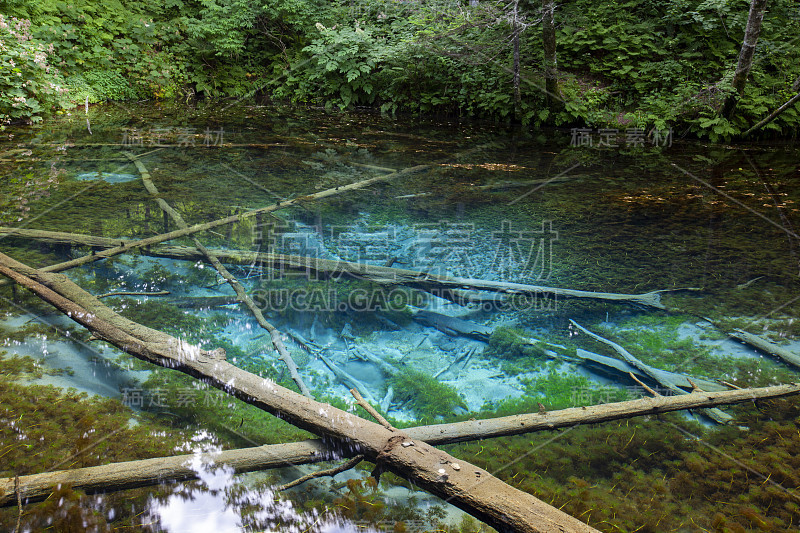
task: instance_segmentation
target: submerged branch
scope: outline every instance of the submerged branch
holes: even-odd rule
[[[313,399],[313,395],[300,375],[296,364],[282,341],[280,332],[270,323],[265,318],[261,310],[247,293],[241,284],[219,260],[216,256],[203,245],[196,236],[192,236],[197,251],[201,253],[206,261],[212,264],[217,271],[234,290],[239,300],[246,305],[253,315],[260,327],[269,332],[272,344],[279,355],[279,359],[286,365],[292,379],[298,387],[303,395]],[[182,229],[186,229],[188,226],[181,215],[170,206],[166,201],[159,197],[159,191],[153,182],[150,174],[142,162],[132,154],[126,152],[123,154],[134,163],[141,176],[146,189],[156,200],[162,210]]]
[[[590,331],[570,318],[570,323],[582,332],[590,337],[611,347],[629,364],[640,370],[651,379],[661,386],[675,394],[681,395],[687,393],[677,385],[677,383],[656,369],[646,364],[641,361],[619,344],[598,335]],[[728,424],[732,418],[731,416],[718,409],[702,409],[701,412],[713,420],[721,424]],[[696,388],[691,378],[683,375],[683,379],[687,381],[692,386],[693,390]]]
[[[361,189],[377,183],[401,176],[409,175],[428,169],[432,165],[419,165],[412,167],[345,185],[298,197],[285,201],[279,201],[274,204],[212,221],[134,241],[125,241],[117,240],[117,244],[105,250],[41,269],[44,272],[60,272],[86,264],[129,252],[133,250],[161,243],[233,223],[242,221],[260,214],[271,213],[275,211],[338,195],[349,191]],[[0,286],[5,285],[5,281],[0,281]]]
[[[352,469],[364,460],[364,455],[358,455],[338,466],[330,469],[317,471],[306,475],[280,486],[275,489],[277,492],[281,492],[299,485],[313,479],[324,477],[332,477],[342,472]]]

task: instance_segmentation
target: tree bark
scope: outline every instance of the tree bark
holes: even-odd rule
[[[45,273],[31,268],[0,253],[0,272],[40,297],[92,332],[94,336],[146,361],[191,375],[244,401],[328,440],[334,449],[363,455],[384,470],[391,471],[502,531],[534,532],[597,531],[584,523],[526,493],[509,486],[485,471],[449,455],[422,441],[412,440],[402,432],[389,429],[281,387],[275,383],[237,368],[226,361],[224,350],[205,351],[188,343],[121,317],[63,275]],[[460,468],[452,468],[459,462]]]
[[[403,430],[412,439],[418,439],[433,445],[439,445],[536,432],[689,409],[705,408],[760,399],[771,399],[800,394],[800,384],[789,384],[761,388],[743,389],[709,393],[692,393],[680,396],[666,396],[538,413],[410,428]],[[107,465],[21,476],[20,485],[21,497],[28,503],[45,499],[57,484],[66,484],[89,493],[120,490],[198,477],[198,468],[190,465],[195,455],[176,456],[115,463]],[[289,444],[280,444],[224,451],[200,456],[203,463],[212,462],[216,465],[226,464],[239,473],[328,461],[339,455],[320,440],[308,440]],[[14,478],[0,479],[0,506],[15,505]]]
[[[732,83],[733,93],[726,98],[721,114],[725,119],[730,120],[734,114],[736,106],[744,91],[754,55],[763,20],[764,13],[768,0],[751,0],[749,14],[744,37]]]
[[[561,99],[558,87],[557,72],[556,35],[554,22],[555,0],[542,0],[543,13],[542,26],[542,36],[544,55],[544,66],[545,90],[548,106],[552,109]]]

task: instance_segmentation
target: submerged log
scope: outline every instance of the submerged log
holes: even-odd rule
[[[63,275],[45,273],[31,268],[0,253],[0,273],[10,278],[91,331],[93,335],[140,359],[196,377],[244,401],[328,440],[333,448],[363,455],[382,469],[393,472],[435,495],[439,496],[479,519],[503,531],[534,532],[582,532],[597,531],[584,523],[526,493],[507,485],[488,472],[437,449],[423,441],[411,439],[401,431],[394,431],[279,386],[273,381],[251,374],[228,363],[223,350],[208,351],[121,317]],[[452,468],[453,463],[461,463],[461,469]]]
[[[606,339],[590,331],[570,318],[570,323],[583,333],[598,341],[606,344],[611,347],[629,364],[640,370],[650,378],[661,386],[675,394],[682,395],[688,393],[680,388],[677,383],[663,373],[659,372],[653,367],[644,363],[620,345],[608,339]],[[721,424],[727,424],[732,420],[732,416],[718,409],[702,409],[700,410],[704,415]],[[684,379],[691,385],[693,390],[696,388],[692,379],[684,376]]]
[[[390,286],[401,285],[422,290],[443,298],[460,303],[466,298],[462,291],[481,291],[528,298],[542,298],[548,296],[559,298],[577,298],[626,303],[641,306],[665,309],[661,301],[661,293],[680,290],[699,290],[694,288],[664,289],[638,294],[626,294],[586,291],[571,289],[436,275],[418,271],[311,257],[233,250],[209,249],[222,262],[251,265],[255,264],[281,271],[290,270],[325,277],[345,276]],[[140,241],[132,241],[124,239],[105,239],[68,233],[0,227],[0,236],[15,236],[52,242],[108,248],[105,252],[98,252],[98,256],[104,254],[109,250],[123,249],[127,251],[133,250]],[[179,246],[160,246],[142,250],[146,255],[185,260],[206,260],[202,254],[192,248]],[[41,269],[48,272],[62,271],[77,266],[70,261]]]
[[[156,458],[24,476],[20,476],[20,490],[23,500],[28,503],[45,499],[57,484],[66,484],[89,493],[120,490],[196,478],[202,471],[198,466],[226,465],[239,473],[328,461],[339,455],[320,440],[306,440],[297,443],[269,445],[204,454]],[[715,406],[791,396],[800,394],[800,383],[767,387],[707,393],[696,392],[679,396],[665,396],[539,413],[408,428],[403,431],[412,439],[418,439],[433,445],[439,445],[564,428],[689,409],[707,408]],[[0,479],[0,506],[15,505],[14,478]]]
[[[728,335],[765,353],[769,354],[782,360],[786,363],[800,370],[800,355],[790,351],[785,348],[759,336],[752,334],[740,329],[736,329]]]
[[[172,240],[248,219],[264,213],[271,213],[275,211],[334,196],[350,191],[362,189],[377,183],[401,176],[410,175],[428,169],[432,165],[418,165],[394,172],[363,180],[350,184],[333,188],[283,201],[279,201],[275,204],[255,209],[227,217],[177,230],[134,241],[130,241],[110,247],[105,250],[41,269],[44,272],[59,272],[142,248]]]

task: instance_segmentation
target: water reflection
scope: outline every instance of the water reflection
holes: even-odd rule
[[[173,533],[237,533],[247,531],[259,531],[281,533],[307,532],[328,533],[370,533],[375,530],[356,526],[335,516],[313,511],[300,513],[291,502],[283,498],[270,488],[250,488],[238,482],[232,468],[214,462],[214,456],[223,450],[210,433],[203,431],[195,434],[182,451],[191,451],[193,455],[190,466],[196,472],[202,486],[188,489],[183,485],[177,485],[170,496],[149,499],[148,507],[149,522],[158,524],[162,531]]]

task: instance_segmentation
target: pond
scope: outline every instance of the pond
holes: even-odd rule
[[[232,218],[199,231],[64,270],[68,278],[128,319],[210,350],[224,348],[228,363],[297,391],[302,384],[315,399],[369,418],[349,390],[354,388],[397,428],[565,409],[660,395],[766,386],[798,381],[800,285],[800,149],[796,144],[710,145],[680,139],[680,132],[581,129],[528,131],[512,127],[220,103],[192,106],[149,102],[93,106],[33,127],[5,129],[0,140],[0,252],[31,267],[42,268],[192,225]],[[88,490],[75,478],[20,506],[6,483],[0,522],[7,530],[32,531],[490,531],[489,527],[390,472],[375,480],[367,464],[284,489],[283,484],[342,463],[293,464],[241,474],[217,459],[224,450],[300,441],[314,436],[185,374],[141,361],[106,343],[25,289],[6,283],[0,287],[0,468],[10,484],[19,475],[22,496],[30,474],[184,454],[195,479]],[[790,397],[444,445],[443,449],[603,531],[795,531],[800,519],[800,421],[797,401]],[[286,348],[280,359],[268,331],[198,248],[198,242],[221,260]]]

